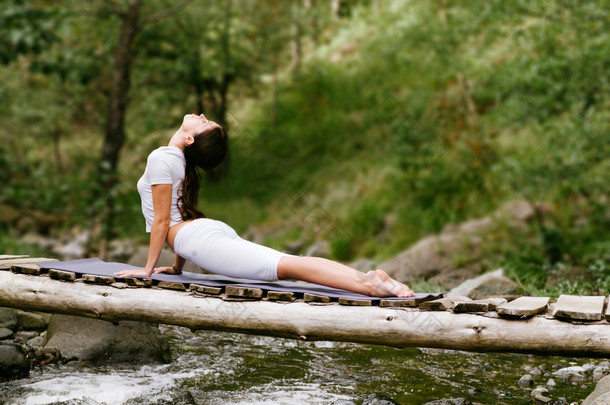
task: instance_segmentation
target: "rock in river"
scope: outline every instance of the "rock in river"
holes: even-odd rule
[[[57,348],[64,358],[90,362],[109,363],[161,363],[169,361],[169,346],[156,325],[141,322],[129,321],[122,321],[117,325],[101,320],[62,315],[53,315],[49,326],[45,348]]]

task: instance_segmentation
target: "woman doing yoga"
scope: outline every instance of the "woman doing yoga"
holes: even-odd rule
[[[140,276],[149,277],[154,273],[180,274],[186,259],[209,271],[226,276],[262,280],[296,279],[377,297],[397,296],[408,297],[415,295],[409,287],[391,278],[382,269],[364,273],[339,263],[319,257],[304,257],[285,254],[240,238],[232,228],[224,223],[204,216],[197,207],[200,178],[198,168],[211,169],[220,164],[227,150],[227,140],[221,126],[202,115],[189,114],[184,117],[182,124],[166,146],[154,150],[148,157],[145,172],[136,185],[141,197],[147,232],[151,234],[146,266],[140,270],[124,270],[114,274],[118,276]],[[165,243],[176,253],[174,267],[155,267]]]

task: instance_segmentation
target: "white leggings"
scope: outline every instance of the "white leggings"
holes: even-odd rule
[[[278,280],[277,268],[280,258],[289,255],[278,251],[243,239],[228,225],[220,221],[207,218],[199,218],[185,225],[178,232],[174,241],[174,252],[183,258],[188,260],[200,267],[211,272],[225,276],[261,280]]]

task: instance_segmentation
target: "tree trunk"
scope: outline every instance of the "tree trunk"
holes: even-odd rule
[[[557,320],[543,314],[526,320],[509,320],[487,315],[423,311],[416,308],[385,308],[373,306],[311,305],[303,302],[279,303],[268,301],[228,301],[215,297],[195,297],[186,292],[146,288],[118,288],[75,282],[62,282],[45,277],[16,274],[8,271],[0,271],[0,307],[9,307],[53,313],[82,316],[114,322],[132,320],[185,326],[193,330],[214,330],[273,336],[311,341],[320,340],[365,343],[398,347],[426,347],[485,352],[517,352],[543,354],[609,357],[610,353],[607,321],[592,323],[571,323]]]
[[[99,186],[97,198],[104,198],[104,210],[102,214],[103,238],[107,239],[111,237],[112,229],[112,220],[114,212],[114,199],[112,190],[116,182],[116,169],[118,165],[120,151],[125,140],[125,133],[124,122],[129,101],[128,96],[130,85],[130,68],[132,60],[131,47],[137,33],[139,16],[142,0],[131,0],[127,10],[122,16],[122,25],[115,53],[115,57],[112,75],[112,85],[105,131],[105,136],[98,173],[99,177]]]

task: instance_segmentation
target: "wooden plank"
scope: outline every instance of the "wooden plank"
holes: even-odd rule
[[[13,265],[30,264],[34,264],[44,262],[49,262],[58,261],[57,259],[43,258],[18,258],[16,259],[5,260],[0,262],[0,270],[9,270]]]
[[[342,297],[338,299],[338,303],[341,305],[354,306],[372,306],[372,300],[368,299],[362,299],[342,298]]]
[[[183,283],[173,282],[160,281],[157,285],[157,287],[174,290],[185,291],[186,287]]]
[[[268,291],[266,296],[268,300],[275,301],[286,301],[291,302],[295,300],[296,300],[296,298],[295,294],[291,292],[273,291]]]
[[[96,275],[88,274],[83,274],[81,278],[84,282],[89,283],[96,284],[109,285],[115,283],[116,281],[114,277]]]
[[[10,260],[15,259],[20,259],[27,258],[30,256],[28,255],[8,255],[4,254],[6,255],[0,255],[0,261]]]
[[[76,273],[68,271],[54,269],[50,269],[49,271],[49,275],[52,279],[68,281],[75,281],[77,277],[76,278]]]
[[[319,295],[307,293],[305,293],[304,296],[304,301],[310,303],[329,303],[331,302],[331,298],[326,296]]]
[[[546,311],[548,308],[550,297],[520,297],[505,304],[501,305],[496,308],[496,312],[501,316],[510,317],[527,318]]]
[[[537,316],[521,321],[471,314],[456,315],[449,311],[427,312],[410,309],[390,309],[386,308],[331,305],[317,306],[296,302],[286,305],[265,300],[233,302],[210,298],[194,299],[191,295],[176,291],[160,289],[117,289],[107,286],[82,283],[62,283],[47,277],[34,277],[0,271],[0,306],[29,310],[89,317],[116,323],[123,320],[179,325],[194,330],[214,330],[283,337],[307,341],[345,341],[399,347],[422,347],[489,352],[512,352],[610,358],[610,342],[607,323],[579,323],[561,322],[554,318]]]
[[[191,283],[189,287],[191,291],[194,291],[200,293],[214,295],[218,295],[222,293],[224,289],[224,287],[215,287],[196,284]]]
[[[17,264],[12,266],[11,267],[11,271],[14,273],[33,275],[39,275],[46,272],[46,269],[41,269],[38,265],[34,264]]]
[[[453,297],[446,297],[434,300],[427,301],[420,304],[418,309],[429,311],[444,311],[453,309],[454,303],[457,302],[468,302],[473,301],[469,298],[464,296],[455,296]]]
[[[144,287],[151,287],[153,284],[153,279],[151,278],[128,277],[127,277],[122,278],[129,286]]]
[[[230,297],[249,298],[253,298],[257,299],[263,297],[263,290],[258,288],[243,287],[231,286],[226,286],[225,291],[226,295]]]
[[[553,311],[553,316],[558,318],[593,321],[601,320],[605,301],[605,296],[584,296],[562,295],[558,299]]]

